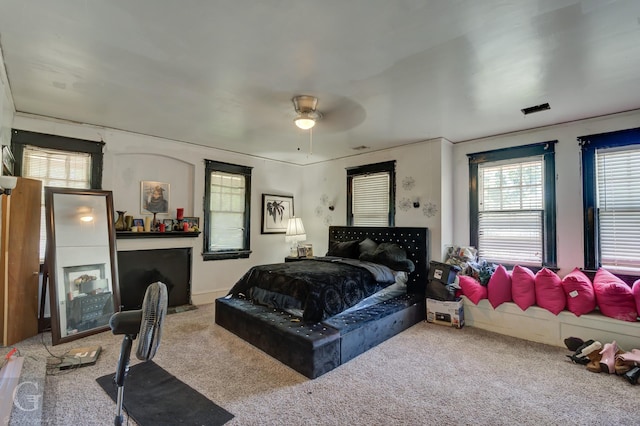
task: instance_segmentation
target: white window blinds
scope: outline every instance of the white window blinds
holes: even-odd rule
[[[354,226],[389,226],[389,200],[390,176],[388,172],[382,172],[355,176],[354,175],[352,183],[352,200],[353,222]]]
[[[640,269],[640,258],[638,254],[640,246],[640,149],[637,145],[631,147],[604,149],[597,149],[596,155],[597,204],[599,224],[600,258],[602,266],[623,269]]]
[[[209,251],[244,249],[244,237],[245,233],[244,226],[246,181],[244,175],[213,171],[211,175],[210,198],[210,220],[211,234]]]
[[[480,256],[491,262],[513,264],[541,265],[543,253],[543,217],[544,211],[543,160],[542,156],[498,162],[488,162],[478,166],[478,202],[478,247]]]
[[[43,192],[41,198],[41,221],[40,244],[40,259],[44,259],[46,247],[46,219],[44,203],[44,187],[49,186],[53,187],[90,188],[91,164],[91,155],[86,153],[69,152],[30,146],[25,146],[22,159],[22,177],[42,180]]]

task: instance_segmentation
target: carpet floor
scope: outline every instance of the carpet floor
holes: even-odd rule
[[[199,309],[167,316],[160,347],[153,362],[234,416],[225,425],[376,425],[458,424],[481,425],[640,425],[640,385],[634,386],[615,374],[593,373],[566,358],[569,350],[500,335],[469,327],[458,329],[422,322],[418,324],[315,380],[308,379],[218,326],[214,324],[214,305],[205,305]],[[43,408],[39,425],[102,425],[113,424],[116,405],[96,382],[97,378],[115,372],[122,338],[105,332],[51,348],[49,335],[35,337],[16,345],[26,359],[35,364],[45,363],[48,355],[43,343],[57,355],[78,346],[101,345],[104,349],[95,365],[48,375],[44,380]],[[590,336],[575,336],[586,340]]]

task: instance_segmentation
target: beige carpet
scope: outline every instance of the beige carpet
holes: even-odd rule
[[[468,327],[459,330],[424,322],[415,326],[340,367],[314,380],[308,379],[214,324],[213,304],[196,310],[170,315],[166,319],[162,343],[154,361],[235,416],[227,425],[420,425],[425,424],[520,425],[640,425],[640,385],[633,386],[619,376],[587,372],[585,367],[571,363],[565,356],[568,350],[507,337]],[[97,377],[115,371],[122,338],[106,332],[49,349],[56,355],[74,347],[98,344],[103,346],[103,351],[96,365],[46,377],[41,424],[48,425],[112,425],[116,407],[95,381]],[[34,365],[41,366],[48,355],[40,340],[50,344],[49,335],[35,337],[17,345],[23,355]],[[22,416],[14,418],[13,424],[37,424],[35,417]]]

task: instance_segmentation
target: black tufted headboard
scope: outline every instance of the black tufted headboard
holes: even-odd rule
[[[342,242],[346,241],[370,239],[378,243],[388,242],[389,243],[395,243],[402,247],[407,253],[407,257],[415,264],[415,271],[409,275],[408,292],[413,293],[424,293],[427,281],[429,262],[429,232],[428,228],[411,227],[361,227],[329,226],[329,242],[334,241]]]

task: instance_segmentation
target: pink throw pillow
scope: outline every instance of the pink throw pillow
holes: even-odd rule
[[[487,288],[481,285],[477,280],[470,276],[464,275],[459,275],[459,284],[461,288],[462,294],[465,296],[475,304],[477,305],[481,299],[487,299]]]
[[[512,293],[512,298],[515,304],[517,304],[523,311],[536,303],[535,294],[535,274],[528,268],[516,265],[511,274],[511,279],[512,285],[511,289]]]
[[[487,286],[489,303],[490,302],[494,309],[503,303],[512,301],[512,289],[511,291],[512,282],[511,277],[503,265],[498,265],[490,278]]]
[[[595,309],[596,305],[595,293],[591,281],[579,268],[575,268],[574,270],[563,278],[561,283],[566,296],[568,310],[578,316],[591,312]]]
[[[637,312],[640,313],[640,278],[633,283],[632,288],[632,294],[635,300]]]
[[[635,322],[637,319],[637,314],[636,301],[633,296],[631,288],[622,280],[603,268],[599,268],[594,278],[593,283],[597,303],[600,310],[605,316],[625,321]]]
[[[562,286],[560,277],[554,272],[546,268],[542,268],[535,276],[535,286],[536,302],[538,306],[547,310],[557,316],[566,307],[566,297]]]

